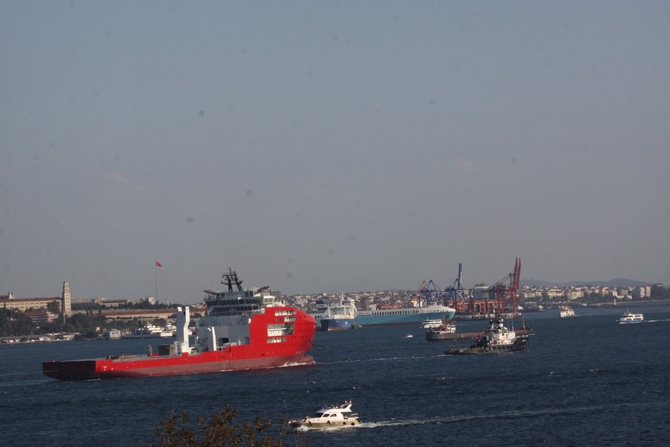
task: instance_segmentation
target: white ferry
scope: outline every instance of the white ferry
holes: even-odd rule
[[[566,306],[567,307],[562,307],[560,311],[560,317],[562,318],[573,317],[576,315],[575,314],[574,310]]]
[[[421,327],[424,329],[434,328],[438,328],[443,324],[442,320],[438,319],[433,319],[429,320],[425,320],[421,322]]]
[[[644,322],[644,319],[643,314],[634,314],[627,311],[626,311],[621,318],[620,318],[616,321],[620,324],[627,324],[640,323]]]

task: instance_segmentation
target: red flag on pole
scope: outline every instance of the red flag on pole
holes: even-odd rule
[[[161,263],[156,261],[156,263],[155,263],[157,267],[162,267]]]

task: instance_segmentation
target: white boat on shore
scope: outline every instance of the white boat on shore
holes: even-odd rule
[[[121,337],[124,338],[166,338],[174,336],[173,331],[162,328],[151,324],[148,324],[138,329],[131,334]]]
[[[104,332],[103,334],[103,338],[107,340],[114,340],[121,339],[121,331],[117,329],[111,329],[109,330]]]
[[[344,427],[361,425],[358,414],[351,412],[352,401],[345,401],[343,405],[335,406],[324,406],[312,417],[306,416],[302,419],[289,421],[289,425],[294,428],[315,429],[346,428]]]

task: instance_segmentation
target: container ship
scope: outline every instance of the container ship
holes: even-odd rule
[[[439,304],[431,304],[424,307],[393,307],[389,306],[385,307],[378,307],[372,310],[358,311],[356,316],[355,321],[362,326],[370,326],[419,323],[427,319],[452,319],[455,313],[455,309]]]
[[[188,307],[178,308],[176,342],[159,346],[159,352],[142,355],[120,355],[99,359],[42,362],[43,373],[52,378],[67,381],[174,375],[269,368],[309,364],[315,361],[307,353],[312,346],[316,325],[314,318],[297,308],[285,306],[276,302],[268,287],[244,290],[236,273],[230,269],[223,276],[227,291],[204,290],[206,294],[207,314],[197,321],[195,346],[189,345],[189,333],[190,313]]]
[[[345,326],[348,321],[350,325],[354,323],[361,326],[375,326],[409,324],[416,324],[428,319],[451,320],[454,316],[456,309],[434,302],[430,303],[421,302],[412,307],[405,307],[399,304],[389,305],[372,305],[372,309],[363,311],[355,309],[354,300],[349,300],[337,305],[338,311],[342,318],[333,318],[327,307],[324,311],[311,314],[321,325],[322,330],[333,330],[333,327],[341,329],[350,328]],[[353,321],[348,315],[353,314]]]

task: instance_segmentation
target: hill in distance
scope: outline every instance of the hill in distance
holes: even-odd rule
[[[577,281],[562,283],[554,283],[535,279],[525,280],[520,280],[519,283],[521,286],[538,287],[569,287],[590,285],[594,286],[617,287],[630,287],[652,285],[649,283],[623,278],[616,278],[608,281]]]

